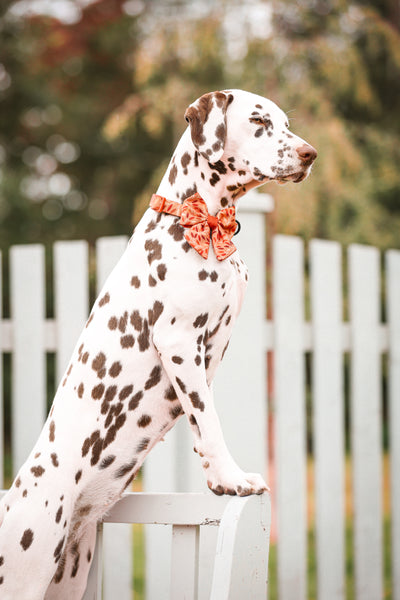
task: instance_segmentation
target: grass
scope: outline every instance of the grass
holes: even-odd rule
[[[133,580],[134,600],[144,600],[145,596],[145,549],[144,526],[136,523],[133,527],[133,538],[134,542],[133,557]]]

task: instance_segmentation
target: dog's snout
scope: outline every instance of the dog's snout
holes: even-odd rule
[[[317,152],[315,148],[308,144],[303,144],[303,145],[297,148],[296,151],[297,152],[300,159],[306,166],[310,165],[313,163],[317,156]]]

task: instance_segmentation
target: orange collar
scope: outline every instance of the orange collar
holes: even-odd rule
[[[209,215],[206,203],[198,193],[197,193],[184,200],[183,204],[169,200],[159,195],[153,194],[150,202],[150,207],[158,212],[162,212],[180,217],[180,224],[186,229],[184,235],[189,244],[204,258],[208,257],[210,241],[211,240],[217,259],[221,261],[230,256],[236,249],[231,240],[236,231],[235,210],[234,206],[224,208],[218,212],[216,216]]]

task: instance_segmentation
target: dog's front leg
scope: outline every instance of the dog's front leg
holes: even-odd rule
[[[196,338],[189,344],[187,333],[182,340],[177,340],[175,336],[173,343],[165,337],[154,340],[164,367],[189,422],[194,438],[195,449],[200,457],[209,488],[218,495],[227,494],[244,496],[252,494],[261,494],[268,488],[261,475],[253,473],[245,473],[236,463],[230,454],[225,443],[218,416],[215,409],[212,392],[207,382],[206,371],[203,361],[196,360]]]

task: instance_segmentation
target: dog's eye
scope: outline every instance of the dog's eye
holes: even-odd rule
[[[264,122],[262,118],[260,117],[252,117],[248,120],[251,120],[249,121],[258,125],[264,125]]]

